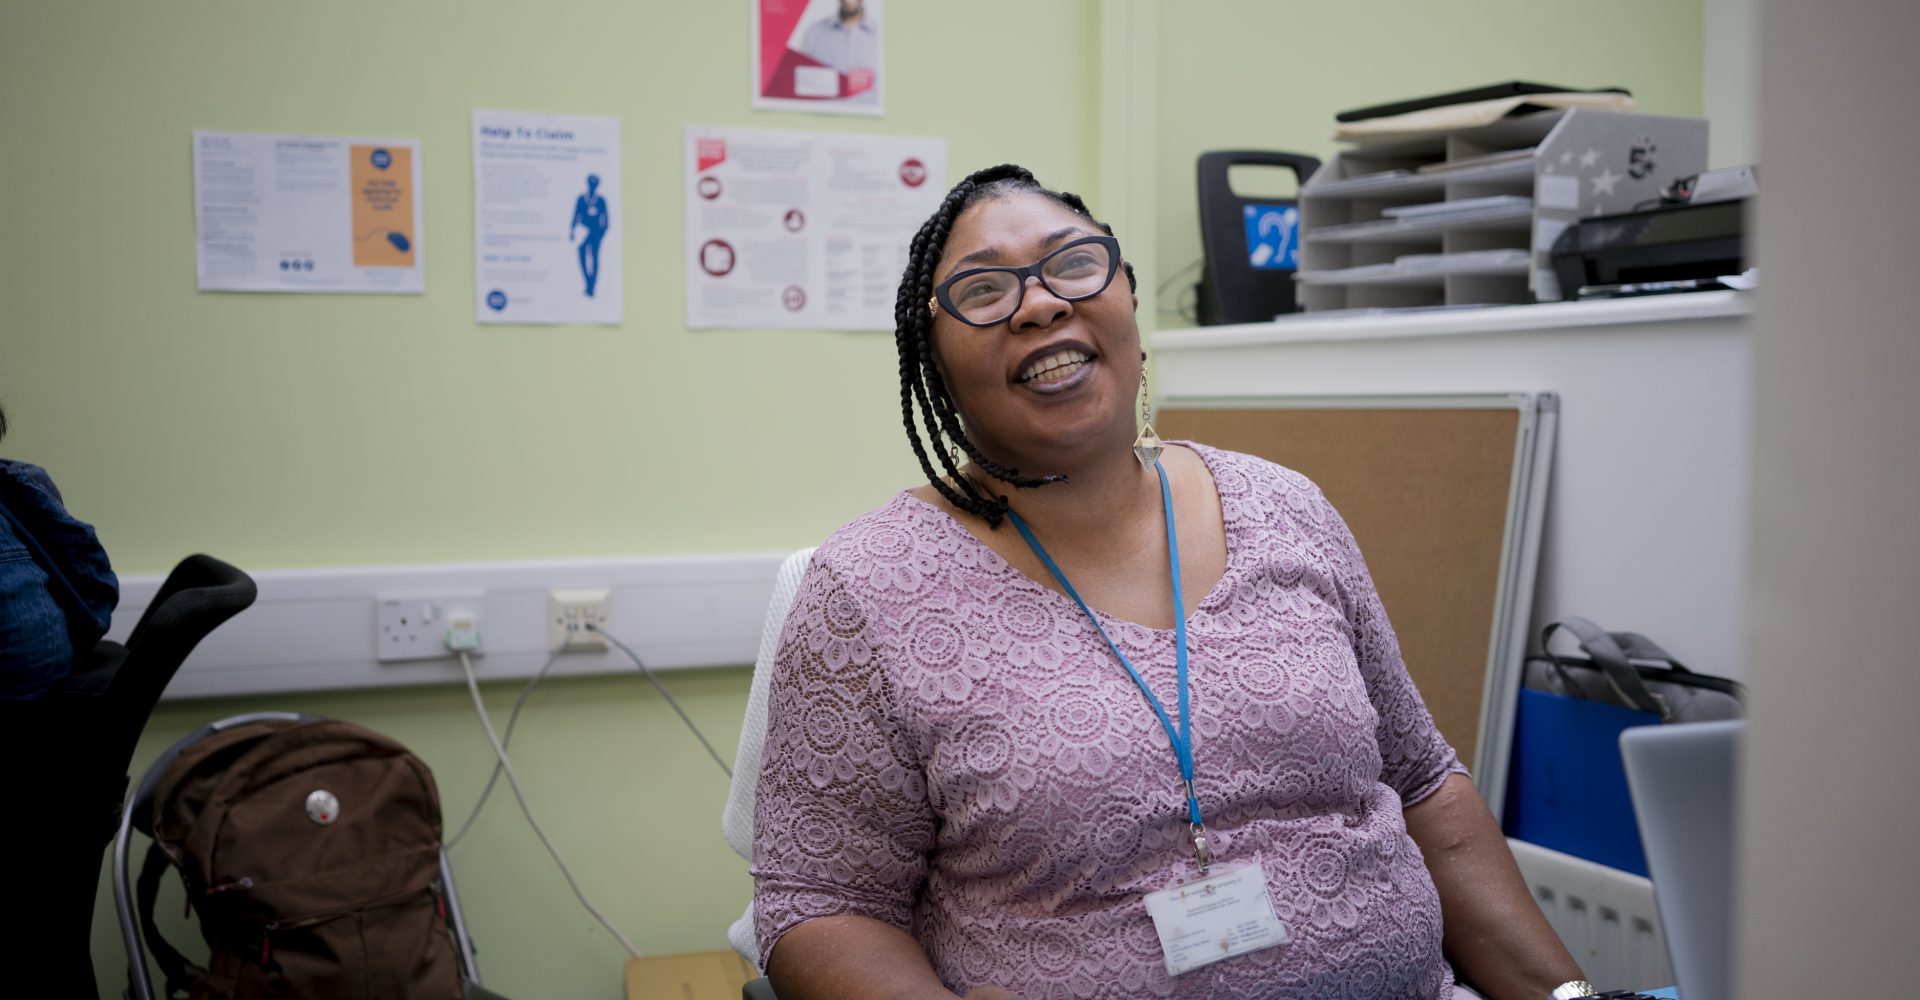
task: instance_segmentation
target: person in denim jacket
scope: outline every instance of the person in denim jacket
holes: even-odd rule
[[[0,701],[22,701],[44,697],[105,634],[118,598],[118,581],[92,527],[68,514],[59,491],[43,468],[0,458]],[[0,411],[0,439],[6,432],[5,411]]]

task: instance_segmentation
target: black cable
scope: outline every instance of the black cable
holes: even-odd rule
[[[1168,287],[1201,268],[1204,264],[1205,259],[1203,255],[1161,281],[1156,287],[1156,297],[1161,302],[1167,302]],[[1163,315],[1172,315],[1185,317],[1186,313],[1181,310],[1179,295],[1174,298],[1174,309],[1170,311],[1163,306],[1156,310]]]
[[[650,668],[625,644],[611,634],[594,626],[590,621],[585,628],[604,638],[630,658],[679,716],[682,721],[699,740],[710,756],[730,779],[733,775],[733,771],[714,749],[705,736],[661,683]]]

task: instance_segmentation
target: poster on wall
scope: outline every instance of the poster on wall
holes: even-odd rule
[[[476,110],[472,114],[475,221],[476,319],[483,324],[620,324],[623,319],[623,232],[618,222],[623,204],[619,119],[607,117]]]
[[[914,233],[945,195],[946,143],[942,138],[689,126],[685,130],[686,280],[687,323],[690,328],[893,330],[896,292]]]
[[[882,115],[884,95],[883,51],[884,17],[881,0],[750,0],[753,6],[753,105],[754,109],[866,115]]]
[[[197,286],[201,291],[244,291],[418,294],[424,291],[420,148],[419,140],[369,139],[197,130],[192,132]]]

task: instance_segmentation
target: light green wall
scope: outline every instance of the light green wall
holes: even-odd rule
[[[1278,2],[1274,0],[1193,0],[1160,5],[1158,136],[1158,284],[1201,256],[1194,176],[1196,158],[1206,150],[1248,148],[1300,152],[1325,159],[1339,147],[1330,137],[1339,110],[1516,79],[1574,86],[1622,85],[1632,90],[1643,111],[1696,116],[1702,110],[1702,4],[1672,0],[1630,0],[1601,4],[1575,0],[1476,0],[1466,3],[1437,3],[1430,0],[1350,0],[1338,3]],[[1172,285],[1159,301],[1161,327],[1191,326],[1173,315],[1181,288]]]
[[[899,439],[892,342],[884,333],[687,332],[681,288],[680,126],[685,122],[945,135],[952,176],[1004,159],[1027,163],[1047,182],[1089,193],[1122,235],[1141,233],[1144,288],[1198,254],[1191,167],[1200,150],[1244,145],[1325,153],[1332,112],[1364,103],[1509,78],[1630,85],[1650,110],[1696,114],[1700,102],[1700,6],[1629,0],[1602,9],[1560,0],[1308,3],[974,0],[962,6],[891,0],[888,115],[878,121],[749,112],[746,0],[666,5],[590,0],[281,4],[75,2],[0,5],[0,110],[11,140],[0,174],[9,199],[0,256],[0,394],[15,425],[3,452],[51,467],[77,513],[95,522],[123,572],[159,572],[189,551],[209,550],[249,569],[792,548],[810,543],[918,476]],[[717,832],[725,782],[643,679],[625,676],[549,682],[524,715],[515,755],[544,819],[601,905],[650,952],[717,948],[749,885]],[[189,133],[194,128],[417,137],[424,141],[427,294],[419,297],[211,295],[194,292]],[[628,322],[619,329],[484,329],[473,324],[469,112],[476,107],[619,115],[624,129]],[[504,794],[454,857],[490,984],[510,997],[618,997],[621,949],[582,913]],[[470,807],[490,763],[463,689],[441,688],[168,704],[152,720],[134,769],[193,726],[233,712],[280,707],[357,720],[405,741],[436,770],[451,827]],[[744,669],[668,675],[667,684],[729,757],[748,681]],[[102,984],[117,994],[124,966],[103,881],[94,944]],[[502,724],[517,686],[486,691]]]
[[[7,453],[46,464],[125,570],[158,571],[199,547],[248,568],[782,549],[810,544],[919,476],[899,430],[896,357],[887,333],[690,332],[684,328],[682,125],[688,122],[946,136],[950,175],[1009,159],[1027,163],[1046,180],[1084,190],[1095,186],[1095,5],[986,0],[958,8],[903,0],[888,6],[887,116],[883,120],[751,112],[748,107],[749,3],[742,1],[664,4],[607,1],[156,3],[6,3],[0,87],[12,152],[0,164],[9,199],[0,395],[16,428]],[[196,293],[189,132],[197,128],[421,138],[427,294],[419,297]],[[479,328],[474,324],[470,112],[475,107],[619,115],[624,148],[627,323],[619,328]]]

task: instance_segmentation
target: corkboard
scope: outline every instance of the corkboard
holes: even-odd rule
[[[1260,456],[1303,473],[1319,485],[1349,525],[1358,542],[1394,628],[1410,672],[1437,723],[1464,763],[1475,764],[1490,652],[1497,647],[1496,610],[1510,506],[1514,505],[1514,466],[1522,428],[1517,408],[1291,406],[1184,407],[1175,401],[1155,415],[1159,434]]]

